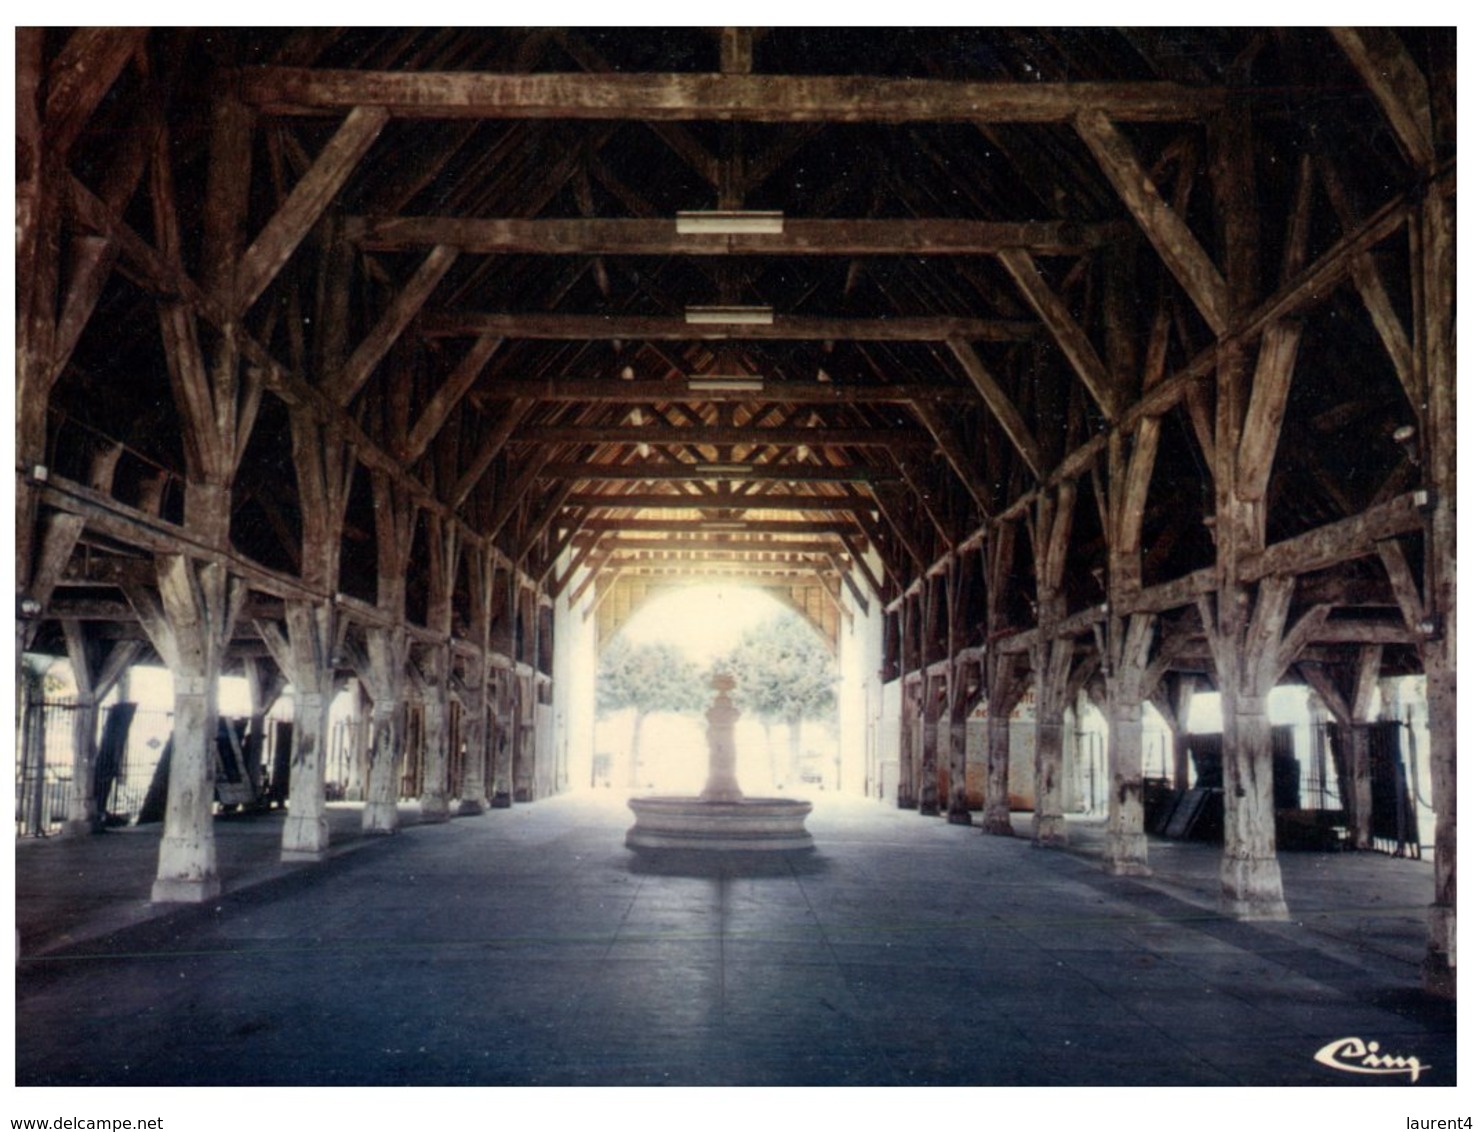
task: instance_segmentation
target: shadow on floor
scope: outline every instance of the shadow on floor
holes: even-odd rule
[[[829,859],[811,848],[785,851],[726,851],[671,849],[633,849],[628,871],[633,875],[725,879],[740,878],[814,876],[829,872]]]

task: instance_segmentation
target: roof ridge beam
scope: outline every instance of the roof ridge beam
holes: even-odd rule
[[[496,334],[511,338],[585,341],[589,340],[716,341],[732,340],[941,341],[952,337],[994,341],[1016,341],[1034,337],[1042,331],[1034,319],[1007,320],[947,316],[860,318],[776,315],[771,323],[689,323],[679,316],[618,316],[541,313],[451,312],[425,315],[418,322],[418,331],[426,337],[451,337]]]
[[[346,221],[346,236],[370,250],[396,250],[435,245],[451,246],[471,254],[752,255],[986,255],[1013,248],[1044,255],[1076,255],[1111,242],[1129,230],[1123,221],[1084,224],[1060,220],[1015,222],[945,218],[882,219],[876,218],[785,218],[781,233],[679,234],[673,218],[488,218],[425,216],[356,216]]]
[[[318,115],[342,112],[359,105],[382,106],[398,118],[541,118],[670,121],[697,120],[781,122],[815,121],[862,122],[955,121],[1052,123],[1071,121],[1079,111],[1092,108],[1124,121],[1190,121],[1202,119],[1224,105],[1225,93],[1217,87],[1199,88],[1168,82],[973,82],[868,76],[795,76],[768,74],[622,74],[426,72],[362,71],[265,66],[239,69],[236,83],[243,99],[271,114]]]

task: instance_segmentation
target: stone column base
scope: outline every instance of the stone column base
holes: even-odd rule
[[[436,824],[446,822],[450,819],[450,809],[448,800],[445,796],[425,795],[419,800],[420,810],[420,821],[425,824]]]
[[[1289,911],[1284,898],[1280,870],[1276,858],[1223,858],[1221,865],[1221,886],[1220,911],[1241,920],[1256,921],[1288,921]]]
[[[947,820],[950,824],[961,825],[972,825],[972,819],[970,811],[965,807],[963,808],[950,808],[947,815]]]
[[[62,828],[61,835],[65,838],[72,838],[87,837],[102,832],[103,824],[101,820],[91,819],[72,819],[65,822]]]
[[[1456,999],[1456,967],[1447,961],[1447,957],[1436,952],[1427,954],[1422,966],[1422,984],[1424,992],[1433,996]]]
[[[1069,837],[1066,830],[1064,815],[1038,815],[1033,819],[1032,832],[1033,844],[1040,847],[1063,848],[1069,844]]]
[[[195,879],[179,878],[157,878],[152,886],[151,901],[155,903],[200,903],[214,899],[221,894],[221,886],[219,877],[214,875]]]
[[[481,799],[461,799],[453,811],[453,816],[457,817],[476,816],[484,814],[488,808],[487,804]]]
[[[296,817],[291,811],[284,827],[280,860],[285,863],[321,861],[325,858],[329,844],[328,822],[322,818]]]
[[[983,819],[982,828],[984,834],[989,835],[1007,837],[1015,837],[1016,835],[1009,818],[1002,815],[991,816],[986,814]]]
[[[363,812],[362,823],[362,832],[368,834],[391,834],[397,832],[398,824],[398,814],[394,803],[371,802],[367,804]]]
[[[319,863],[325,861],[329,855],[327,849],[318,850],[308,849],[295,849],[283,848],[280,853],[280,864],[304,864]]]
[[[1123,876],[1152,876],[1147,860],[1147,837],[1143,834],[1109,833],[1107,841],[1104,863],[1107,872],[1112,875]]]
[[[512,799],[510,794],[505,792],[495,793],[495,795],[491,802],[491,808],[498,809],[510,808],[512,805]]]
[[[1442,997],[1456,998],[1456,909],[1450,905],[1432,904],[1428,911],[1428,951],[1422,966],[1423,988],[1427,993]]]

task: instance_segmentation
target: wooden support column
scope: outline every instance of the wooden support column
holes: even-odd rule
[[[1182,791],[1190,788],[1190,759],[1188,751],[1189,736],[1188,727],[1190,705],[1194,689],[1194,677],[1186,673],[1159,674],[1159,678],[1149,690],[1149,699],[1163,718],[1171,733],[1174,790]]]
[[[1108,827],[1105,863],[1107,871],[1116,875],[1149,876],[1147,841],[1144,831],[1142,713],[1144,678],[1156,619],[1151,614],[1136,614],[1126,618],[1114,616],[1108,622],[1105,658],[1108,665],[1106,674],[1107,704],[1110,718]]]
[[[408,643],[405,627],[392,629],[373,627],[366,630],[364,657],[355,665],[372,698],[371,734],[366,805],[362,815],[362,832],[370,834],[388,834],[396,832],[398,825],[397,801],[398,797],[397,768],[405,743],[405,719],[401,702]]]
[[[901,696],[898,791],[897,808],[908,809],[915,808],[917,797],[917,735],[920,718],[920,702],[923,692],[918,682],[909,679],[907,675],[919,666],[919,639],[917,600],[914,594],[908,593],[902,596],[900,607],[901,636],[900,692]]]
[[[448,821],[450,817],[448,790],[448,746],[450,683],[451,677],[449,649],[445,644],[423,646],[419,649],[420,655],[412,667],[416,688],[422,707],[422,789],[419,799],[422,823],[439,823]]]
[[[518,591],[518,582],[509,569],[501,568],[495,576],[495,601],[492,607],[499,610],[501,625],[499,632],[502,648],[511,666],[499,668],[495,676],[495,719],[493,739],[494,767],[494,788],[491,803],[492,808],[510,808],[514,799],[514,745],[516,734],[517,693],[514,670]]]
[[[998,836],[1015,836],[1010,819],[1009,792],[1010,741],[1009,717],[1025,690],[1015,659],[1002,648],[1002,641],[1010,629],[1006,615],[1007,589],[1012,569],[1016,528],[1009,522],[992,522],[987,526],[982,558],[988,617],[982,674],[988,719],[987,752],[983,832]]]
[[[335,658],[346,627],[331,599],[338,582],[341,536],[354,467],[353,454],[337,428],[322,424],[306,407],[293,407],[289,421],[302,521],[301,568],[305,585],[324,595],[319,601],[291,601],[286,604],[284,624],[260,620],[257,629],[277,664],[294,689],[293,754],[289,772],[288,814],[281,839],[281,860],[285,863],[321,861],[328,854],[329,842],[324,774],[329,736],[329,711],[334,696]]]
[[[325,809],[325,769],[329,732],[329,711],[334,693],[335,666],[332,660],[338,644],[336,611],[331,604],[292,600],[285,605],[285,627],[264,619],[257,623],[259,634],[294,690],[293,754],[289,772],[288,814],[282,831],[280,860],[285,863],[310,862],[324,860],[329,848],[329,832]]]
[[[897,799],[898,809],[912,809],[916,808],[917,750],[923,692],[919,682],[913,681],[909,683],[903,673],[901,692],[899,771]]]
[[[440,636],[440,643],[421,647],[414,671],[423,708],[423,743],[424,759],[423,788],[420,800],[423,822],[441,822],[449,819],[448,760],[449,705],[452,676],[449,641],[452,628],[452,605],[454,584],[461,559],[458,527],[431,512],[426,515],[429,557],[428,628]]]
[[[1276,852],[1271,733],[1266,707],[1267,696],[1287,665],[1280,660],[1283,632],[1294,584],[1292,577],[1263,579],[1254,604],[1243,589],[1218,605],[1206,596],[1199,601],[1212,649],[1222,700],[1223,724],[1222,763],[1225,805],[1225,834],[1221,870],[1221,910],[1248,920],[1285,920],[1288,914]]]
[[[358,676],[351,681],[350,690],[352,694],[350,723],[351,745],[351,759],[350,780],[346,789],[346,800],[364,802],[367,796],[369,764],[368,757],[372,741],[371,726],[371,706],[368,689],[364,682]]]
[[[1419,322],[1427,410],[1423,424],[1428,491],[1435,496],[1426,526],[1424,603],[1429,616],[1419,626],[1424,637],[1420,649],[1427,685],[1432,791],[1436,823],[1434,841],[1436,896],[1429,914],[1428,951],[1423,970],[1423,984],[1429,992],[1456,997],[1456,776],[1457,764],[1456,693],[1458,652],[1457,599],[1457,543],[1456,236],[1456,197],[1441,184],[1431,183],[1422,202],[1416,254],[1423,316]]]
[[[934,638],[943,591],[937,580],[929,576],[922,579],[922,614],[920,620],[921,643],[920,654],[921,669],[920,726],[920,775],[916,800],[919,813],[925,816],[938,816],[940,812],[938,769],[939,727],[946,694],[946,677],[930,673],[929,669],[936,642]]]
[[[1293,578],[1273,576],[1262,581],[1255,595],[1239,576],[1240,561],[1265,546],[1266,489],[1295,348],[1296,330],[1273,322],[1264,335],[1261,358],[1253,368],[1250,350],[1234,342],[1225,343],[1217,358],[1213,473],[1215,490],[1216,592],[1198,601],[1222,698],[1225,824],[1220,897],[1222,911],[1242,919],[1285,920],[1288,914],[1275,847],[1270,728],[1265,699],[1282,672],[1274,671],[1293,590]],[[1235,324],[1258,297],[1260,232],[1255,204],[1256,180],[1250,114],[1244,109],[1227,108],[1210,125],[1211,176],[1226,260],[1226,325]]]
[[[1371,732],[1367,726],[1370,703],[1378,686],[1382,656],[1382,645],[1366,645],[1359,650],[1352,666],[1346,694],[1326,668],[1314,663],[1304,663],[1301,667],[1302,674],[1334,719],[1333,737],[1336,762],[1344,782],[1350,847],[1357,849],[1371,849],[1373,837],[1373,798],[1370,768]]]
[[[253,743],[260,752],[266,740],[267,714],[287,685],[287,679],[275,663],[270,660],[248,657],[243,660],[243,675],[248,687],[250,716],[246,742]],[[261,798],[265,787],[260,759],[254,758],[248,762],[247,772],[254,798]]]
[[[470,547],[466,556],[469,590],[471,597],[471,634],[478,651],[476,658],[463,657],[461,675],[455,686],[462,710],[460,719],[461,737],[464,748],[464,771],[455,816],[471,816],[484,813],[489,806],[486,788],[488,760],[488,731],[490,622],[495,566],[492,554],[485,546]]]
[[[949,730],[948,764],[949,768],[949,792],[947,818],[950,824],[972,825],[967,788],[967,707],[972,681],[969,674],[970,663],[954,663],[949,680],[947,695]]]
[[[388,624],[366,628],[364,651],[351,659],[373,699],[368,795],[361,826],[366,833],[391,833],[397,829],[398,769],[406,737],[402,698],[410,644],[405,621],[406,578],[418,508],[403,484],[382,472],[371,473],[376,520],[378,609]]]
[[[966,635],[967,597],[966,589],[970,582],[970,572],[960,560],[954,557],[947,580],[948,620],[949,627],[948,644],[949,663],[946,694],[946,704],[948,715],[948,781],[947,819],[951,824],[970,825],[971,819],[967,790],[967,709],[970,687],[974,682],[970,675],[974,667],[958,661],[958,653],[963,647]]]
[[[173,674],[175,698],[174,743],[158,872],[151,898],[158,902],[201,902],[220,892],[211,817],[216,763],[217,697],[223,657],[247,589],[242,580],[230,578],[221,562],[198,563],[178,553],[158,556],[159,597],[140,588],[127,591],[143,626]],[[230,548],[231,487],[258,412],[263,375],[250,370],[244,381],[236,336],[226,332],[209,356],[199,336],[196,315],[189,303],[174,295],[159,299],[157,309],[167,369],[179,419],[186,469],[184,525],[196,542],[222,551]],[[232,275],[241,249],[252,149],[252,114],[227,99],[213,108],[201,257],[206,287],[230,306]],[[183,277],[184,250],[173,180],[173,150],[169,130],[161,127],[154,136],[150,164],[150,184],[156,239],[161,258]]]
[[[1023,694],[1025,682],[1017,670],[1014,658],[1007,653],[991,647],[989,655],[985,662],[985,692],[988,714],[987,757],[983,832],[990,835],[1013,837],[1009,796],[1010,739],[1010,715]]]
[[[513,800],[525,804],[534,800],[535,761],[536,755],[535,714],[536,682],[533,674],[517,673],[515,681],[514,726],[514,740],[512,754],[512,777],[514,789]]]
[[[539,622],[534,591],[517,584],[516,593],[522,630],[520,634],[515,683],[514,724],[514,741],[512,755],[513,798],[516,803],[527,803],[534,800],[537,749],[536,723],[538,692],[537,677]]]
[[[941,812],[939,793],[938,758],[940,742],[940,723],[947,699],[948,681],[945,675],[924,673],[920,723],[921,731],[921,749],[920,780],[918,795],[918,812],[924,816],[939,816]]]
[[[158,592],[131,586],[125,591],[154,647],[172,672],[174,691],[173,749],[157,874],[150,898],[156,902],[201,902],[219,895],[212,812],[216,768],[217,698],[223,658],[247,591],[243,581],[231,577],[220,563],[199,564],[180,554],[157,557]]]
[[[1067,843],[1064,816],[1063,785],[1064,751],[1064,717],[1068,702],[1068,686],[1074,649],[1071,640],[1058,637],[1037,642],[1031,649],[1031,659],[1036,697],[1035,765],[1035,809],[1032,835],[1036,846],[1061,847]]]
[[[16,348],[16,449],[15,578],[17,603],[30,596],[37,532],[37,490],[32,472],[46,464],[46,412],[50,394],[57,323],[57,304],[61,255],[63,162],[45,132],[46,71],[42,28],[19,28],[16,33],[16,270],[17,295]],[[17,618],[16,659],[19,673],[21,654],[35,634],[34,623]]]
[[[249,366],[244,375],[236,327],[235,270],[242,248],[250,182],[254,115],[234,99],[223,98],[212,107],[210,148],[201,255],[204,287],[230,315],[214,348],[207,350],[201,338],[196,310],[187,299],[171,294],[158,300],[157,311],[167,368],[179,419],[186,467],[185,524],[197,541],[224,549],[229,546],[231,488],[260,406],[265,374]],[[180,277],[186,277],[182,228],[177,208],[173,174],[174,149],[169,129],[159,128],[149,168],[157,246],[162,257]]]
[[[99,704],[143,650],[143,642],[126,640],[115,641],[105,650],[105,643],[88,635],[84,622],[66,617],[62,624],[77,691],[77,704],[74,716],[72,777],[63,836],[84,836],[101,831],[104,814],[99,812],[95,784],[95,768],[97,752],[97,729]]]
[[[1074,651],[1073,641],[1053,635],[1065,615],[1064,574],[1075,500],[1075,481],[1063,481],[1053,496],[1044,491],[1037,498],[1032,532],[1036,573],[1038,638],[1030,650],[1036,697],[1035,793],[1034,841],[1040,846],[1064,846],[1067,840],[1064,819],[1063,785],[1064,753],[1064,715],[1068,699],[1068,683]]]

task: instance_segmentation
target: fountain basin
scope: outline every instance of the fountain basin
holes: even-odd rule
[[[628,803],[637,820],[626,836],[626,845],[633,849],[690,849],[723,851],[800,850],[813,848],[812,836],[804,829],[804,821],[813,808],[810,802],[773,798],[718,801],[697,797],[659,797],[632,798]]]

